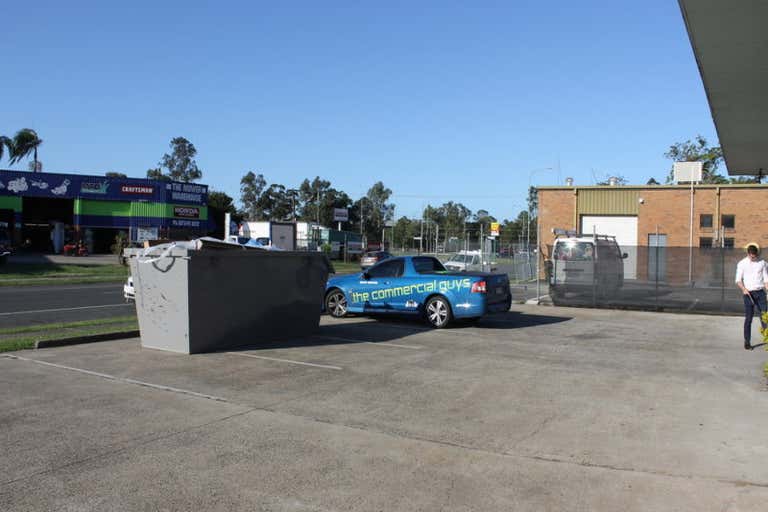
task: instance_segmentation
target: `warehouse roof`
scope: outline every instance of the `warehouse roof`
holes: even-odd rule
[[[581,186],[575,185],[571,186],[559,185],[537,186],[536,189],[541,190],[575,190],[579,189],[602,190],[647,190],[670,189],[678,189],[685,190],[690,189],[690,184],[670,184],[668,185],[620,185],[616,186],[600,185],[589,185]],[[710,188],[768,188],[768,184],[744,183],[736,183],[734,184],[696,184],[695,189]]]

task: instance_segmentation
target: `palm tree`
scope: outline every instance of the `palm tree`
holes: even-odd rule
[[[4,152],[7,148],[9,158],[12,158],[14,151],[13,140],[6,136],[0,136],[0,160],[3,158]]]
[[[34,166],[33,169],[38,169],[38,148],[43,142],[34,130],[26,128],[18,131],[14,137],[12,142],[13,146],[10,163],[13,164],[33,153]]]

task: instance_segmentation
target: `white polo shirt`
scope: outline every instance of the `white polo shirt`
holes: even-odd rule
[[[737,265],[736,277],[735,281],[737,284],[743,281],[745,288],[750,291],[762,290],[768,282],[768,266],[764,260],[760,259],[752,262],[749,257],[745,257]]]

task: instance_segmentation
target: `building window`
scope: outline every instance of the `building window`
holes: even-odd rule
[[[702,248],[712,248],[713,246],[713,239],[710,237],[703,237],[699,239],[699,247]]]
[[[721,224],[723,228],[728,229],[734,229],[735,227],[735,215],[722,215],[721,220]]]
[[[726,248],[733,248],[734,246],[734,238],[725,238],[723,239],[724,245],[722,245]]]
[[[710,230],[713,226],[713,215],[711,214],[701,214],[700,217],[700,228],[710,228]]]

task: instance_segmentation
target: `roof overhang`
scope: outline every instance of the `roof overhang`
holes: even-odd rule
[[[729,175],[768,175],[768,0],[678,0],[703,82]]]

